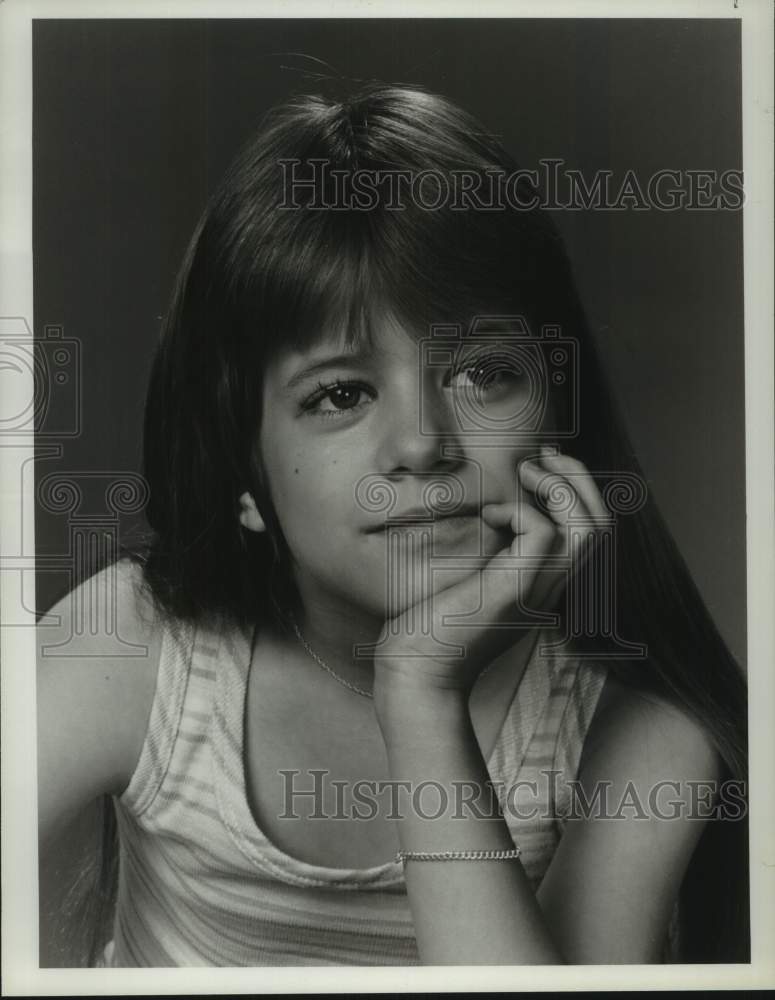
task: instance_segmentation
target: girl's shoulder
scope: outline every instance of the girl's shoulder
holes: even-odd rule
[[[104,793],[121,794],[134,771],[142,749],[155,694],[165,622],[145,582],[141,565],[125,558],[82,582],[49,610],[38,625],[38,719],[40,756],[56,781],[71,779],[84,800]],[[68,758],[72,776],[62,774],[62,756]]]
[[[581,761],[581,777],[588,779],[631,781],[638,777],[643,781],[660,781],[673,780],[681,783],[692,780],[718,779],[722,770],[721,760],[707,729],[682,706],[666,694],[650,691],[624,681],[613,672],[608,671],[588,732]]]

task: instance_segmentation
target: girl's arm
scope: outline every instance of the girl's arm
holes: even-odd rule
[[[672,911],[687,866],[717,799],[723,776],[720,758],[700,726],[663,698],[640,693],[609,676],[586,739],[578,781],[589,809],[578,809],[578,817],[569,821],[537,897],[567,961],[575,963],[642,963],[659,961]]]
[[[590,751],[580,777],[588,802],[607,782],[611,816],[570,821],[536,898],[519,861],[406,861],[405,874],[421,959],[425,964],[578,964],[657,962],[683,873],[704,825],[702,818],[686,818],[692,807],[697,814],[696,788],[710,788],[719,775],[717,758],[700,729],[666,703],[646,699],[613,685],[589,732]],[[473,789],[486,787],[488,773],[471,726],[465,702],[456,693],[426,698],[414,695],[381,707],[392,778],[418,785],[425,780],[439,784],[423,798],[422,811],[433,816],[439,808],[438,786],[445,788],[450,803],[461,800],[460,782],[468,783],[468,801],[474,798]],[[408,808],[398,825],[403,850],[428,852],[511,848],[513,844],[505,820],[488,812],[489,798],[484,792],[477,801],[481,812],[466,808],[454,819],[449,810],[438,819],[424,819]],[[637,808],[620,807],[623,802],[640,802],[676,819],[644,818]],[[672,785],[653,799],[653,788],[663,781],[680,782],[677,789]]]
[[[96,800],[103,794],[122,794],[137,764],[146,732],[153,697],[160,650],[153,608],[139,586],[140,569],[125,562],[86,581],[51,609],[47,616],[59,617],[59,624],[38,627],[37,733],[38,825],[40,868],[41,964],[61,964],[69,958],[59,953],[63,930],[55,926],[65,898],[84,869],[98,837]],[[115,636],[107,632],[105,600],[115,600],[116,635],[145,651],[139,656],[116,656]],[[114,571],[118,577],[114,595],[110,597],[109,582]]]
[[[38,684],[37,688],[38,744],[39,837],[44,845],[57,827],[102,793],[120,794],[125,788],[137,762],[146,733],[154,691],[160,651],[154,611],[139,587],[139,568],[122,562],[116,569],[117,583],[114,596],[106,595],[110,571],[105,571],[83,583],[48,612],[61,620],[59,625],[38,627]],[[115,600],[116,633],[127,645],[117,654],[115,636],[107,631],[106,601]],[[79,622],[87,623],[82,635],[77,634]],[[59,643],[67,655],[56,655]]]
[[[413,691],[410,696],[378,702],[378,710],[386,745],[391,779],[407,783],[412,792],[397,826],[402,850],[416,852],[439,852],[473,850],[508,850],[514,847],[505,821],[493,809],[486,785],[489,776],[468,714],[467,699],[455,691],[428,695]],[[560,964],[564,958],[542,913],[519,859],[502,861],[405,861],[405,877],[421,962],[432,965],[463,964]],[[467,796],[472,805],[461,809],[455,818],[452,805]],[[440,813],[445,797],[447,807],[439,818],[422,818]],[[417,791],[424,782],[428,783],[422,797]]]
[[[422,961],[431,964],[503,964],[654,961],[658,956],[674,899],[703,823],[702,819],[647,820],[626,809],[620,818],[569,823],[537,900],[519,860],[406,860],[407,887]],[[435,793],[454,803],[456,790],[467,786],[481,809],[468,808],[457,819],[439,809],[439,819],[427,819],[411,808],[398,823],[402,849],[411,852],[506,850],[513,846],[505,820],[488,815],[487,770],[468,713],[468,695],[480,671],[507,643],[516,599],[537,608],[553,604],[559,584],[546,557],[559,551],[578,566],[587,550],[568,551],[571,537],[563,531],[568,509],[548,508],[551,519],[530,503],[484,508],[481,515],[493,526],[511,530],[513,541],[478,572],[428,598],[418,618],[415,608],[393,621],[390,639],[375,666],[375,706],[387,749],[391,777],[417,790],[423,782],[439,783]],[[613,689],[588,736],[593,748],[582,775],[588,799],[602,782],[610,782],[614,793],[626,790],[647,804],[658,781],[679,781],[675,797],[691,806],[691,781],[712,782],[719,776],[718,762],[700,730],[668,705]],[[542,464],[524,461],[519,468],[521,486],[544,502],[554,487],[575,493],[577,514],[584,513],[591,528],[608,516],[594,483],[581,463],[567,457],[543,455]],[[428,636],[398,625],[416,619],[434,623]],[[439,651],[439,639],[461,647],[462,658]],[[483,608],[484,616],[460,615],[467,608]],[[584,544],[581,532],[572,535],[577,546]]]

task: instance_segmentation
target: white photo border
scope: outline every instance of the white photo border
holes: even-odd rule
[[[37,18],[402,17],[474,17],[729,18],[741,21],[742,43],[744,205],[748,662],[749,666],[752,960],[750,965],[396,968],[372,970],[332,968],[54,970],[38,968],[37,862],[35,752],[35,622],[3,572],[0,602],[4,618],[24,626],[2,629],[2,947],[4,996],[67,995],[329,992],[482,991],[744,988],[775,986],[771,941],[775,940],[775,672],[766,668],[775,663],[775,509],[773,483],[773,90],[772,7],[768,0],[564,0],[449,0],[399,3],[388,0],[320,0],[237,2],[233,0],[0,0],[0,317],[23,317],[33,330],[32,239],[32,21]],[[33,496],[20,494],[19,463],[32,452],[30,446],[0,447],[0,512],[26,510],[25,524],[32,525]],[[21,551],[7,532],[0,539],[0,553]],[[16,379],[21,405],[33,393]],[[20,519],[2,516],[6,526]]]

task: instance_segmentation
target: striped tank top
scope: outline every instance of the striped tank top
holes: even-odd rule
[[[113,937],[105,952],[104,964],[117,967],[364,965],[415,965],[420,963],[401,865],[393,860],[369,869],[334,869],[303,862],[284,853],[261,832],[247,802],[243,752],[244,712],[253,636],[231,625],[197,626],[174,622],[165,627],[156,689],[147,733],[138,764],[125,792],[115,800],[120,839],[119,882]],[[514,842],[521,848],[521,861],[534,888],[540,884],[560,839],[571,792],[566,783],[576,778],[583,742],[607,673],[605,665],[555,655],[543,632],[533,650],[487,764]]]

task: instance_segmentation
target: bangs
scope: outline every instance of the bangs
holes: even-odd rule
[[[554,318],[546,315],[547,294],[536,249],[522,260],[513,233],[503,233],[503,220],[481,220],[453,213],[417,218],[410,213],[318,213],[296,212],[290,226],[274,233],[270,250],[252,255],[253,266],[239,296],[240,325],[248,336],[256,338],[260,356],[265,362],[280,349],[305,350],[323,339],[333,338],[350,348],[372,339],[374,318],[388,313],[417,338],[429,335],[435,325],[458,326],[464,335],[475,319],[514,313],[530,317],[534,323]]]

